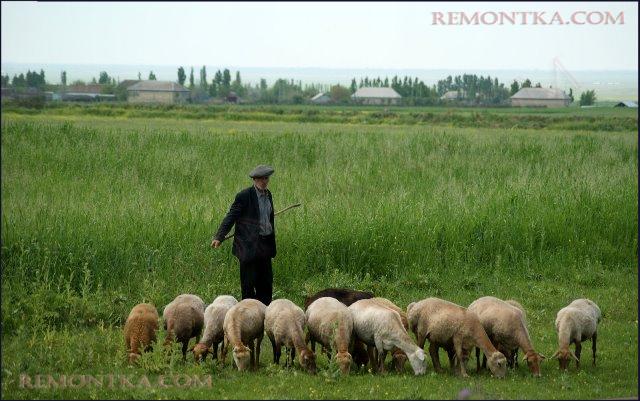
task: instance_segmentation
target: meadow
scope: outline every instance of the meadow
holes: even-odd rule
[[[2,398],[42,398],[377,399],[416,399],[455,398],[461,389],[469,389],[472,398],[585,399],[638,396],[638,158],[637,115],[627,110],[503,110],[490,113],[526,123],[528,115],[572,121],[579,112],[579,124],[563,129],[548,123],[543,128],[501,127],[482,123],[461,127],[449,121],[424,122],[290,121],[296,108],[283,108],[281,120],[262,121],[260,111],[240,110],[248,117],[239,121],[224,117],[182,118],[160,108],[140,108],[140,113],[105,114],[82,105],[78,108],[33,111],[7,108],[2,112]],[[238,264],[226,242],[219,250],[209,248],[210,240],[238,191],[250,185],[248,171],[265,162],[276,168],[270,184],[277,211],[298,201],[303,205],[275,218],[279,253],[274,260],[274,298],[288,298],[301,306],[305,295],[333,285],[371,291],[405,308],[409,302],[436,295],[464,306],[483,295],[518,299],[526,309],[532,341],[537,351],[551,357],[558,345],[553,323],[557,311],[577,297],[595,300],[604,313],[598,336],[598,365],[591,367],[590,344],[586,342],[580,371],[559,372],[557,360],[544,361],[541,378],[532,378],[523,363],[501,380],[475,371],[475,358],[471,356],[468,379],[435,373],[428,357],[426,375],[415,378],[411,372],[376,375],[364,369],[341,378],[334,363],[319,355],[319,374],[311,377],[300,370],[273,366],[270,342],[264,339],[259,372],[241,373],[211,364],[182,363],[177,355],[166,360],[159,349],[144,356],[140,366],[127,366],[121,327],[134,304],[149,301],[161,309],[179,293],[196,293],[209,303],[220,293],[240,297]],[[21,386],[20,375],[128,375],[135,378],[175,374],[212,376],[212,387],[195,387]],[[457,113],[473,120],[475,111],[462,110]],[[605,120],[611,129],[598,129]]]

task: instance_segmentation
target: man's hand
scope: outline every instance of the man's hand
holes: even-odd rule
[[[221,242],[219,240],[215,239],[214,239],[211,244],[211,247],[214,248],[218,248],[220,246]]]

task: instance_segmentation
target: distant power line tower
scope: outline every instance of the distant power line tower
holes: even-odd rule
[[[553,65],[555,78],[555,88],[559,88],[559,76],[561,72],[564,76],[564,77],[568,79],[570,83],[575,90],[579,90],[580,86],[576,79],[573,76],[564,66],[558,57],[554,57],[553,61]]]

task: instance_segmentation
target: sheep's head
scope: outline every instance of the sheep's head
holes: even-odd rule
[[[338,364],[342,373],[345,374],[349,374],[352,360],[352,357],[350,353],[346,352],[337,352],[336,355],[336,361]]]
[[[393,352],[392,356],[392,360],[395,368],[397,372],[401,373],[404,372],[406,362],[407,362],[408,358],[405,352],[399,349],[397,349]]]
[[[418,348],[414,353],[407,356],[410,362],[415,375],[420,375],[424,374],[426,370],[426,366],[425,355],[423,350]]]
[[[232,353],[233,354],[233,358],[239,371],[248,370],[250,363],[250,349],[242,344],[238,346],[234,346]]]
[[[557,358],[559,361],[559,366],[561,370],[565,370],[568,368],[570,360],[573,359],[577,362],[579,362],[579,360],[572,350],[566,349],[560,349],[550,358]]]
[[[207,347],[205,344],[201,343],[197,343],[191,350],[193,353],[195,362],[199,362],[204,361],[209,353],[213,353],[213,351],[212,347]]]
[[[136,363],[139,359],[141,357],[140,354],[134,353],[132,352],[128,354],[128,359],[130,364]]]
[[[316,358],[314,353],[310,350],[305,348],[301,351],[299,355],[299,359],[300,365],[310,373],[315,375],[316,371]]]
[[[495,377],[501,378],[506,375],[507,363],[506,358],[503,353],[497,351],[492,353],[487,360],[487,365],[490,370]]]
[[[541,376],[540,369],[540,365],[541,361],[545,359],[545,356],[534,351],[528,351],[523,357],[523,361],[526,361],[530,371],[533,376],[539,377]]]

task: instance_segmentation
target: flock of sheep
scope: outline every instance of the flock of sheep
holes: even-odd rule
[[[353,362],[358,367],[369,364],[374,371],[384,372],[386,355],[391,352],[392,364],[398,372],[403,372],[407,359],[416,375],[424,374],[426,370],[424,347],[427,339],[434,371],[442,372],[438,354],[439,347],[446,350],[451,368],[467,378],[465,366],[471,351],[475,346],[477,370],[481,370],[480,351],[484,354],[482,363],[495,377],[505,377],[507,367],[517,366],[517,353],[520,348],[533,376],[540,376],[540,361],[546,358],[534,350],[527,328],[525,311],[518,302],[488,296],[477,299],[466,308],[448,301],[432,297],[408,304],[406,312],[389,300],[366,292],[344,289],[328,288],[306,298],[304,310],[287,299],[276,299],[267,306],[255,299],[245,299],[239,302],[232,296],[220,295],[207,308],[201,298],[191,294],[179,295],[163,309],[163,319],[166,336],[165,345],[176,341],[182,343],[182,353],[185,360],[190,339],[196,336],[196,345],[190,349],[196,362],[204,361],[209,353],[225,365],[227,351],[231,348],[234,363],[238,370],[258,369],[260,346],[265,332],[272,345],[274,363],[278,364],[284,346],[286,366],[293,366],[297,351],[299,365],[311,374],[316,372],[316,343],[320,343],[328,358],[333,359],[344,374],[348,374]],[[587,299],[577,299],[557,313],[555,322],[559,348],[552,357],[559,359],[560,369],[567,369],[572,358],[579,367],[582,342],[591,339],[594,365],[596,358],[597,325],[601,319],[601,311],[595,303]],[[136,362],[142,351],[149,350],[156,339],[159,317],[156,309],[152,304],[145,303],[134,306],[124,326],[125,343],[130,363]],[[417,343],[408,335],[409,331],[414,332]],[[575,343],[575,353],[568,347]]]

